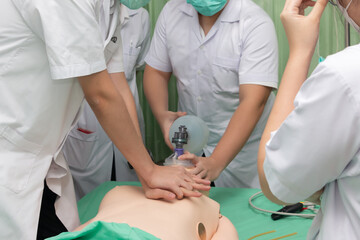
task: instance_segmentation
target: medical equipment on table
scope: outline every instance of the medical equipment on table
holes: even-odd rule
[[[199,153],[206,144],[209,136],[209,131],[207,126],[204,121],[199,118],[195,116],[190,115],[186,115],[175,120],[170,129],[169,137],[174,147],[174,153],[168,157],[165,161],[164,165],[168,166],[171,165],[181,165],[188,168],[194,167],[190,160],[178,160],[178,156],[181,156],[185,150],[194,153]]]
[[[299,203],[304,207],[304,211],[306,209],[310,210],[314,212],[314,214],[308,214],[296,213],[288,211],[282,211],[282,209],[281,209],[278,211],[272,211],[260,208],[255,206],[252,201],[255,197],[258,197],[261,193],[262,195],[262,191],[259,191],[251,196],[248,201],[249,201],[250,206],[260,211],[278,215],[291,216],[298,216],[306,218],[312,218],[316,216],[316,214],[318,211],[317,205],[313,203],[306,201]],[[293,209],[286,209],[289,210],[295,210]],[[296,207],[300,206],[298,205],[294,206]]]
[[[287,240],[301,240],[306,239],[307,233],[313,221],[311,218],[294,217],[281,219],[280,221],[272,221],[270,218],[270,214],[261,214],[249,206],[248,200],[250,196],[259,191],[258,189],[240,188],[230,188],[214,187],[210,190],[209,197],[221,204],[221,215],[227,217],[234,225],[237,230],[241,240],[248,239],[256,235],[273,230],[273,232],[261,237],[257,237],[253,240],[270,239],[274,239],[278,237],[282,237],[292,233],[298,233],[294,236],[291,236],[287,238],[280,238]],[[105,195],[107,193],[116,186],[129,185],[141,186],[139,182],[109,182],[104,183],[83,198],[78,202],[79,212],[81,223],[85,223],[95,216],[98,212],[99,206],[101,201]],[[256,198],[254,203],[266,209],[278,210],[278,205],[272,203],[264,197],[260,197]]]
[[[194,166],[190,160],[178,160],[178,157],[184,154],[184,150],[183,146],[188,143],[188,134],[187,129],[185,125],[180,125],[178,129],[180,130],[178,132],[174,132],[174,137],[173,135],[172,141],[175,145],[174,153],[169,156],[169,157],[165,159],[164,165],[166,166],[175,165],[180,165],[185,167],[186,168],[191,168]]]
[[[192,115],[185,115],[175,120],[170,128],[169,135],[170,140],[172,143],[172,137],[179,128],[182,125],[186,127],[188,135],[187,138],[187,143],[183,145],[184,150],[193,153],[198,153],[203,149],[207,142],[209,135],[209,130],[206,124],[203,120],[196,116]],[[173,142],[174,149],[177,145]]]
[[[273,220],[278,220],[286,216],[280,214],[278,214],[282,212],[289,213],[297,213],[302,211],[304,206],[301,202],[295,204],[289,205],[288,205],[284,207],[277,211],[278,213],[274,214],[276,213],[271,214],[272,221]]]

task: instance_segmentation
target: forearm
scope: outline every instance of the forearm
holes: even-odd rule
[[[265,158],[265,146],[270,137],[270,132],[277,130],[294,108],[293,104],[295,97],[304,81],[306,80],[311,59],[312,53],[298,52],[293,54],[290,54],[289,59],[282,78],[278,93],[277,94],[274,105],[271,112],[260,142],[258,157],[258,170],[261,188],[265,195],[271,200],[276,203],[283,204],[283,202],[279,201],[270,191],[263,169],[263,165]]]
[[[271,112],[263,136],[267,133],[270,137],[270,132],[278,129],[281,124],[286,118],[289,114],[294,108],[293,104],[295,97],[303,83],[306,80],[311,59],[312,54],[299,53],[290,54],[281,82],[274,104]]]
[[[137,133],[124,101],[107,72],[102,72],[79,78],[79,81],[84,91],[86,99],[94,112],[98,120],[109,137],[116,146],[129,161],[136,170],[139,175],[143,176],[149,176],[153,168],[154,164],[151,160],[142,142],[141,137]]]
[[[161,125],[162,120],[164,119],[163,116],[168,110],[168,84],[171,73],[161,72],[153,68],[146,64],[144,75],[144,92],[147,100],[151,108],[152,112],[159,123]]]
[[[266,102],[266,101],[260,104],[249,101],[250,102],[244,101],[240,103],[237,109],[233,115],[225,132],[223,136],[219,142],[211,156],[218,162],[223,170],[230,163],[241,150],[246,143],[255,127],[263,112]]]
[[[123,97],[125,104],[130,116],[132,122],[138,135],[141,136],[140,128],[137,113],[136,106],[133,95],[128,84],[126,79],[124,73],[113,73],[115,74],[110,74],[110,76],[116,87],[116,88],[122,97]]]
[[[282,22],[288,39],[290,52],[288,62],[284,72],[276,100],[266,126],[260,143],[258,157],[258,169],[261,187],[264,194],[271,200],[277,203],[281,203],[271,192],[266,178],[264,172],[263,165],[266,153],[265,146],[270,137],[271,132],[278,129],[283,122],[294,108],[293,104],[295,97],[304,81],[306,80],[311,60],[315,49],[319,34],[320,18],[327,4],[328,0],[306,1],[286,0],[285,5],[280,17]],[[310,6],[314,7],[307,16],[304,15],[305,9]]]

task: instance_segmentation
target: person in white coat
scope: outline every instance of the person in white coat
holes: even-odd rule
[[[113,157],[115,158],[116,174],[116,180],[121,181],[139,181],[135,171],[106,134],[86,100],[79,120],[74,128],[71,130],[62,150],[70,168],[74,181],[76,197],[78,200],[95,188],[106,181],[110,181],[112,172],[113,162]],[[124,72],[129,86],[135,102],[138,121],[142,138],[144,141],[144,121],[141,107],[139,102],[139,98],[136,81],[136,70],[140,68],[144,65],[144,57],[148,50],[150,42],[150,21],[148,12],[143,8],[132,10],[121,4],[120,9],[121,41],[122,39],[123,53],[124,69],[114,69],[115,72],[119,70]]]
[[[277,88],[278,78],[278,54],[276,34],[274,26],[268,15],[258,6],[249,0],[174,0],[167,3],[159,16],[149,52],[145,60],[147,64],[145,69],[144,84],[144,90],[152,110],[162,130],[166,142],[171,147],[168,138],[170,126],[176,118],[183,115],[183,111],[190,115],[195,115],[201,118],[208,126],[210,133],[208,142],[203,150],[205,157],[198,157],[192,153],[182,155],[179,159],[191,159],[196,165],[192,172],[203,178],[215,180],[215,186],[222,187],[259,187],[256,163],[259,142],[274,100],[272,90]],[[168,91],[167,84],[172,73],[177,79],[177,90],[179,98],[178,112],[168,112]]]
[[[140,131],[144,144],[145,142],[145,125],[143,113],[140,103],[136,74],[138,70],[143,70],[145,65],[145,57],[148,52],[150,45],[150,18],[148,13],[145,9],[141,8],[137,10],[128,9],[128,15],[124,20],[121,31],[122,35],[123,46],[124,72],[135,101]],[[116,181],[137,181],[139,180],[132,166],[128,164],[128,162],[124,156],[115,145],[114,146],[115,171]]]
[[[261,187],[265,195],[271,200],[279,204],[295,203],[307,199],[320,204],[320,209],[308,233],[307,239],[312,240],[359,239],[360,233],[360,194],[359,190],[360,182],[360,77],[360,45],[355,45],[328,57],[318,65],[309,78],[307,78],[310,62],[314,52],[319,34],[320,18],[328,2],[327,0],[319,0],[315,2],[302,0],[287,0],[284,7],[281,17],[287,36],[290,48],[289,59],[279,89],[273,109],[270,116],[260,144],[258,164]],[[360,0],[338,0],[331,2],[338,6],[347,21],[360,33]],[[314,7],[308,15],[304,17],[304,11],[309,5]]]
[[[148,197],[171,199],[178,197],[200,195],[190,189],[203,187],[184,169],[159,167],[152,162],[133,124],[120,87],[126,80],[123,74],[119,74],[113,79],[108,75],[106,63],[115,52],[122,51],[119,41],[113,42],[104,50],[105,43],[99,26],[101,21],[108,21],[101,16],[104,1],[90,0],[75,1],[71,0],[56,1],[52,0],[2,0],[0,6],[0,155],[0,239],[35,239],[36,237],[45,179],[48,187],[55,195],[56,213],[67,229],[72,230],[78,223],[75,201],[70,195],[72,183],[68,168],[60,150],[78,112],[84,96],[90,104],[97,117],[112,140],[136,169]],[[121,66],[122,59],[118,58],[116,66]],[[120,28],[115,28],[114,35],[118,35]],[[119,8],[119,2],[115,1],[115,8]]]

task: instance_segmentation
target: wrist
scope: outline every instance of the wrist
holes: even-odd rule
[[[141,159],[144,161],[139,161],[140,164],[138,166],[136,163],[132,164],[137,174],[138,174],[147,184],[150,178],[151,180],[151,177],[156,167],[156,165],[152,160],[147,151],[146,154],[146,159]],[[137,165],[134,165],[135,164]]]
[[[216,155],[217,154],[212,154],[209,158],[210,161],[212,161],[212,166],[215,166],[215,170],[216,168],[219,172],[219,174],[225,169],[228,164],[227,161],[224,161],[224,158],[221,157]]]
[[[158,122],[161,128],[162,128],[166,121],[167,121],[168,117],[168,115],[169,111],[165,110],[159,110],[155,112],[154,111],[154,115]]]
[[[314,50],[312,49],[307,49],[297,48],[293,48],[295,49],[290,49],[289,53],[289,57],[288,61],[290,61],[294,60],[298,62],[299,61],[308,62],[309,65],[311,61],[314,53]]]

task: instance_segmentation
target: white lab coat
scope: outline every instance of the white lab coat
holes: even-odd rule
[[[99,123],[90,107],[85,101],[84,109],[76,126],[70,133],[63,149],[64,154],[69,164],[74,180],[76,195],[77,199],[79,199],[98,186],[102,183],[110,180],[113,160],[113,155],[115,150],[117,180],[122,181],[129,181],[138,180],[134,170],[129,168],[126,160],[113,144],[106,134]],[[131,10],[122,5],[120,6],[120,20],[123,51],[122,55],[124,62],[124,68],[120,69],[108,69],[109,73],[121,72],[125,72],[130,88],[134,96],[138,114],[139,122],[142,134],[144,135],[144,124],[142,112],[139,101],[136,83],[136,69],[144,65],[144,55],[148,48],[150,35],[149,18],[147,11],[143,8],[136,10]],[[78,130],[79,128],[91,131],[87,134]]]
[[[295,109],[289,115],[277,131],[273,132],[266,146],[266,156],[264,164],[264,171],[272,193],[279,199],[285,202],[292,203],[298,202],[307,198],[317,191],[325,186],[324,192],[321,199],[321,209],[314,220],[308,235],[308,239],[326,240],[359,239],[360,233],[360,193],[359,189],[360,183],[360,80],[360,70],[359,66],[360,58],[360,45],[356,45],[329,57],[316,68],[310,78],[306,80],[297,95],[294,102]]]
[[[124,53],[123,55],[125,70],[125,75],[132,93],[134,97],[137,113],[141,133],[144,143],[145,141],[145,124],[142,109],[139,101],[139,97],[136,79],[136,71],[144,67],[145,63],[144,59],[150,47],[150,21],[148,12],[145,9],[141,8],[137,10],[131,10],[122,5],[125,12],[128,11],[128,17],[124,18],[121,31],[123,42],[123,49]],[[138,178],[134,169],[129,168],[128,162],[119,150],[113,145],[114,149],[115,159],[116,181],[138,181]]]
[[[91,74],[106,69],[106,64],[103,55],[103,43],[99,29],[99,19],[100,5],[91,0],[76,1],[66,0],[59,1],[53,0],[1,0],[0,6],[0,116],[0,239],[35,239],[37,230],[44,180],[46,176],[49,188],[56,192],[60,197],[55,205],[62,221],[70,231],[79,223],[76,208],[71,178],[67,170],[67,166],[60,154],[61,145],[72,125],[83,99],[83,91],[75,77]]]
[[[278,76],[278,55],[276,34],[272,21],[262,9],[249,0],[230,0],[229,2],[208,34],[204,36],[198,21],[198,14],[194,8],[184,0],[174,0],[167,3],[159,16],[149,52],[145,60],[150,66],[164,72],[171,72],[176,76],[179,99],[178,109],[199,117],[207,123],[210,133],[208,142],[203,151],[207,157],[211,154],[224,133],[232,116],[239,104],[239,84],[255,84],[277,88]],[[274,100],[275,95],[271,94],[261,117],[246,144],[214,183],[217,187],[259,187],[256,162],[259,142]]]

